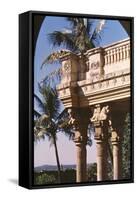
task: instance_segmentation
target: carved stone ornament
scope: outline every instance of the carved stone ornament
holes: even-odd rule
[[[89,66],[90,77],[92,78],[96,77],[98,79],[100,75],[100,64],[98,60],[97,62],[91,63]]]
[[[110,112],[109,107],[108,105],[103,107],[101,110],[100,104],[99,104],[95,106],[94,112],[92,117],[90,118],[91,122],[100,121],[102,121],[107,120],[109,112]]]
[[[64,72],[69,73],[70,73],[71,69],[70,63],[68,62],[66,62],[63,67],[64,68]]]
[[[95,62],[94,62],[90,64],[89,69],[90,70],[95,70],[99,69],[100,65],[99,61]]]
[[[71,72],[71,66],[69,61],[65,61],[63,64],[63,67],[62,65],[60,72],[61,70],[62,79],[64,75],[64,77]]]
[[[111,135],[111,140],[112,144],[114,142],[119,142],[120,138],[118,134],[115,130],[112,130]]]
[[[78,129],[78,122],[77,118],[76,113],[73,109],[68,109],[69,119],[69,120],[68,124],[74,128],[74,130]]]

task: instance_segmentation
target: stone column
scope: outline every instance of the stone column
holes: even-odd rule
[[[107,152],[108,146],[108,129],[110,121],[109,118],[109,106],[103,106],[102,109],[100,104],[99,104],[95,106],[94,112],[92,118],[90,118],[91,122],[92,122],[95,129],[95,138],[96,142],[97,156],[97,181],[100,181],[107,180]]]
[[[116,131],[112,130],[112,135],[111,140],[113,148],[113,179],[115,180],[119,180],[121,176],[121,158],[122,160],[121,155],[121,150],[120,139]]]
[[[112,116],[111,136],[112,149],[113,159],[113,178],[114,180],[118,180],[122,178],[122,144],[123,132],[124,128],[125,114],[124,110],[122,110],[122,103],[120,104],[118,103],[117,105],[113,105]],[[121,111],[120,109],[119,107],[121,107]],[[125,106],[124,104],[123,106]]]
[[[76,181],[78,182],[82,182],[83,180],[83,182],[87,180],[87,154],[86,146],[87,142],[86,138],[82,138],[82,136],[77,136],[79,137],[75,136],[80,133],[76,131],[75,134],[74,143],[75,141],[76,147]]]
[[[72,127],[74,132],[74,141],[76,145],[76,182],[86,182],[87,180],[87,153],[86,149],[87,141],[87,134],[88,122],[88,118],[85,111],[85,114],[83,110],[83,112],[82,113],[80,109],[69,109],[69,110],[70,119],[69,124],[73,126]],[[83,113],[84,113],[84,119],[83,117]]]
[[[105,135],[103,134],[105,134],[103,129],[105,128],[101,127],[100,123],[98,123],[98,127],[96,124],[95,127],[95,138],[96,142],[97,156],[97,181],[100,181],[107,180],[107,138],[103,136]]]

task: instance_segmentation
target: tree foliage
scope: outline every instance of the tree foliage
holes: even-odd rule
[[[89,165],[87,169],[87,173],[88,181],[97,181],[97,163],[93,163]]]
[[[122,177],[125,179],[129,179],[130,177],[131,171],[130,166],[131,162],[130,164],[131,160],[131,124],[130,113],[127,113],[125,120],[125,122],[123,134],[122,150]]]
[[[81,54],[81,59],[85,61],[85,58],[84,53],[88,50],[95,47],[100,44],[99,43],[102,37],[102,35],[105,23],[105,20],[101,20],[96,24],[95,20],[87,18],[69,17],[65,19],[70,23],[70,27],[64,29],[60,31],[55,31],[49,34],[48,38],[53,47],[62,47],[61,50],[55,51],[54,51],[49,55],[44,60],[41,66],[42,67],[48,65],[46,64],[51,64],[55,62],[60,62],[62,57],[63,56],[69,53]],[[60,73],[61,73],[60,69],[59,69],[52,72],[42,81],[47,82],[45,81],[55,80],[51,77],[56,77],[60,78]]]
[[[35,177],[34,181],[35,185],[39,185],[50,184],[56,183],[56,180],[54,176],[53,175],[49,175],[45,173],[42,173],[36,176]]]
[[[60,163],[57,145],[57,133],[60,131],[65,132],[65,134],[68,134],[70,138],[71,138],[73,134],[70,129],[65,122],[65,121],[69,120],[67,118],[67,114],[66,110],[60,112],[60,106],[61,102],[58,97],[58,94],[55,88],[51,88],[48,84],[48,86],[46,85],[40,86],[39,84],[39,91],[42,97],[43,98],[39,98],[36,94],[34,96],[39,108],[40,108],[40,114],[38,111],[34,111],[34,114],[36,118],[35,120],[34,133],[34,137],[36,141],[42,138],[43,139],[45,139],[46,136],[50,142],[51,145],[54,145],[55,152],[58,170],[58,181],[61,182],[61,174]]]

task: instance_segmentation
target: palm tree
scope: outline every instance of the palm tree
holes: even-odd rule
[[[85,65],[85,57],[84,53],[89,49],[96,47],[98,45],[101,38],[101,34],[106,20],[100,20],[96,27],[94,24],[94,20],[87,18],[79,18],[67,17],[66,20],[70,22],[70,29],[65,29],[62,31],[55,31],[49,34],[49,40],[53,45],[53,47],[60,47],[60,46],[65,48],[52,53],[43,61],[42,66],[46,64],[51,64],[55,62],[60,62],[60,57],[64,54],[70,53],[80,54],[82,64]],[[40,87],[40,93],[42,94],[44,101],[42,101],[36,94],[35,97],[36,101],[39,102],[39,106],[42,110],[42,114],[40,114],[35,110],[34,113],[38,118],[36,122],[34,133],[35,133],[35,138],[43,137],[48,136],[49,139],[53,144],[55,148],[56,160],[57,160],[58,172],[59,182],[61,181],[60,170],[60,165],[57,146],[56,142],[57,136],[57,131],[62,130],[71,140],[74,135],[72,128],[68,124],[66,110],[59,114],[60,105],[56,90],[47,86],[48,87]],[[55,76],[60,79],[61,77],[61,70],[57,69],[49,74],[42,82],[49,83],[52,79],[53,81]],[[91,145],[91,141],[89,137],[88,144]]]
[[[66,110],[65,110],[60,113],[60,100],[59,100],[57,92],[55,88],[51,88],[50,86],[39,86],[39,90],[41,95],[42,95],[42,101],[36,94],[34,95],[35,99],[37,102],[40,109],[40,112],[34,110],[35,121],[34,132],[34,136],[35,140],[36,140],[43,138],[44,140],[46,135],[53,146],[54,144],[56,159],[58,171],[58,181],[60,184],[61,180],[61,170],[58,151],[56,140],[57,142],[57,132],[62,131],[63,131],[71,137],[69,138],[73,137],[73,132],[71,132],[69,126],[66,126],[67,122],[67,115]]]
[[[89,49],[96,47],[99,43],[100,38],[101,40],[101,35],[105,22],[105,20],[100,20],[98,24],[95,26],[94,24],[95,20],[88,19],[84,18],[75,18],[70,17],[66,18],[70,23],[71,26],[70,29],[65,29],[62,31],[54,31],[54,32],[49,34],[49,39],[55,48],[56,45],[57,47],[62,45],[67,49],[72,51],[73,52],[78,53],[82,53],[88,50]]]
[[[72,52],[76,54],[80,54],[81,56],[81,61],[84,65],[85,63],[85,57],[84,53],[88,50],[97,46],[98,46],[101,39],[101,36],[104,28],[105,22],[105,20],[99,20],[98,24],[96,25],[94,20],[87,18],[79,18],[67,17],[66,20],[70,22],[70,29],[65,29],[61,31],[53,31],[55,32],[49,34],[48,36],[50,41],[54,48],[55,47],[63,47],[66,49],[62,49],[51,53],[43,62],[41,67],[42,67],[47,64],[51,64],[55,62],[60,62],[60,58],[63,54],[67,54],[68,52]],[[60,78],[60,69],[59,69],[49,74],[50,75],[43,80],[47,80],[57,74]]]
[[[55,52],[52,52],[43,62],[41,67],[42,67],[47,64],[51,64],[55,62],[60,62],[60,57],[70,52],[76,53],[81,55],[81,61],[83,65],[86,65],[85,61],[86,59],[84,53],[89,49],[94,48],[98,45],[101,38],[105,23],[105,20],[99,20],[99,21],[97,25],[95,24],[95,20],[90,20],[92,19],[88,18],[67,17],[66,20],[70,22],[70,29],[65,29],[61,31],[55,31],[53,32],[48,35],[50,43],[53,44],[53,47],[63,47],[66,49],[62,49]],[[57,69],[52,72],[42,80],[42,83],[50,83],[54,81],[55,77],[59,79],[60,81],[61,77],[61,68]],[[91,147],[92,143],[92,142],[90,138],[91,134],[91,127],[89,127],[88,130],[89,136],[88,141],[88,143]],[[72,138],[72,134],[69,135],[68,131],[67,130],[63,132],[70,138]],[[63,129],[70,129],[65,121]]]

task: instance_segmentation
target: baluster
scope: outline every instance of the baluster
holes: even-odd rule
[[[109,65],[111,61],[110,58],[110,50],[108,50],[108,63]]]
[[[129,59],[130,53],[130,44],[128,44],[127,56]]]
[[[114,64],[117,60],[116,53],[116,49],[113,50],[114,56]]]
[[[126,45],[125,48],[125,59],[129,58],[128,57],[128,45]]]
[[[123,52],[123,59],[126,59],[126,46],[123,46],[122,50]]]
[[[113,62],[113,50],[111,50],[110,53],[110,58],[112,64]]]
[[[109,64],[108,63],[108,56],[106,52],[105,59],[105,65]]]
[[[120,47],[120,60],[122,60],[123,56],[122,47]]]
[[[117,49],[117,61],[121,60],[120,59],[120,51],[118,47]]]

